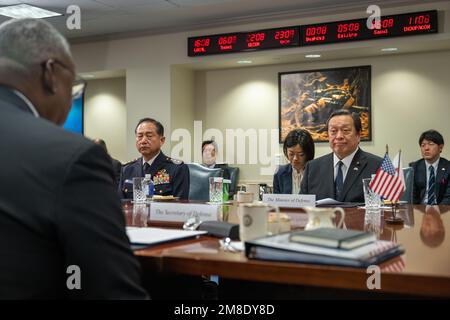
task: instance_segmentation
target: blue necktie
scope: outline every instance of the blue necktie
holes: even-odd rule
[[[434,168],[435,167],[431,166],[429,168],[429,173],[428,192],[428,199],[427,204],[430,205],[435,205],[436,203],[435,184],[435,175]]]
[[[343,187],[343,173],[342,169],[343,163],[344,162],[340,161],[338,163],[338,168],[337,175],[335,181],[335,198],[336,200],[340,199]]]

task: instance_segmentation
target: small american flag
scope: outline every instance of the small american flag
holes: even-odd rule
[[[380,168],[378,169],[374,178],[370,183],[370,187],[373,191],[375,193],[381,196],[386,200],[389,200],[395,202],[399,200],[405,190],[405,184],[403,174],[403,170],[401,170],[401,164],[399,164],[397,168],[394,166],[387,153],[386,153],[383,160]],[[399,154],[394,158],[394,163],[399,163],[398,159],[400,155]]]

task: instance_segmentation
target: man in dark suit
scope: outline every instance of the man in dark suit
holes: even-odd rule
[[[359,115],[350,112],[346,110],[339,110],[332,113],[327,121],[327,127],[329,138],[329,143],[333,152],[329,154],[308,162],[305,169],[300,192],[302,194],[315,194],[317,200],[328,198],[332,198],[341,202],[364,202],[362,179],[371,177],[377,170],[381,164],[382,158],[363,151],[359,147],[361,128],[361,121]]]
[[[57,126],[64,123],[71,106],[75,69],[67,42],[61,34],[49,24],[41,20],[22,19],[8,21],[0,26],[0,147],[1,151],[0,164],[0,299],[57,298],[94,299],[138,299],[148,297],[140,284],[139,266],[131,250],[125,231],[125,220],[113,184],[113,174],[110,160],[102,148],[85,138],[68,132]],[[78,94],[84,90],[82,82],[78,82]]]
[[[186,164],[181,161],[166,156],[161,150],[161,148],[165,141],[164,132],[164,128],[160,122],[150,118],[143,118],[138,123],[135,129],[136,139],[136,147],[142,157],[135,160],[124,165],[122,171],[118,191],[121,198],[132,199],[133,195],[132,179],[135,177],[142,177],[146,174],[150,174],[155,188],[155,195],[160,195],[165,196],[172,195],[181,199],[188,199],[189,193],[189,170]]]
[[[414,204],[427,204],[431,205],[440,204],[450,204],[450,161],[440,156],[444,146],[444,140],[441,134],[435,130],[429,130],[422,133],[419,139],[419,144],[423,158],[411,164],[414,171],[414,177],[413,200]]]

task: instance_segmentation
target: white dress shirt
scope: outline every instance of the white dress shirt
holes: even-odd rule
[[[150,167],[154,161],[158,155],[159,155],[161,151],[159,152],[152,158],[148,161],[147,162],[148,163]],[[143,166],[146,162],[146,161],[145,162],[144,158],[142,158],[143,162]]]
[[[338,162],[341,161],[342,161],[343,165],[342,164],[343,180],[345,183],[346,176],[347,174],[355,154],[359,150],[359,146],[353,153],[343,159],[339,159],[336,154],[333,154],[334,168],[334,180],[335,180],[337,175],[339,166],[338,167]]]
[[[299,194],[300,190],[300,186],[302,181],[303,175],[304,170],[297,171],[293,166],[292,168],[292,194]]]
[[[430,174],[429,170],[430,166],[433,166],[435,175],[435,179],[436,183],[438,183],[437,180],[438,166],[440,158],[438,158],[434,163],[430,164],[425,160],[426,170],[426,188],[424,196],[422,203],[425,204],[427,204],[428,200],[428,191]],[[437,193],[436,196],[436,202],[437,200]]]

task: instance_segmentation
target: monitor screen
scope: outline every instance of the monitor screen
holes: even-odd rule
[[[84,95],[83,95],[73,101],[71,109],[65,123],[64,122],[63,128],[70,131],[81,134],[83,134],[83,130],[84,128],[83,124],[84,104]]]

